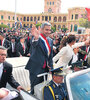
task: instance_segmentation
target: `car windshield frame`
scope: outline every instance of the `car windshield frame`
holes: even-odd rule
[[[72,73],[67,75],[65,81],[68,94],[68,96],[69,100],[74,100],[73,97],[71,86],[70,80],[74,78],[87,73],[90,72],[90,68],[86,69]]]

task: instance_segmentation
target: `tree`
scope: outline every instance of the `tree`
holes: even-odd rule
[[[35,25],[37,28],[42,25],[40,24],[42,23],[39,23]]]
[[[87,11],[86,13],[82,15],[83,16],[79,19],[79,23],[80,27],[90,28],[90,21],[88,20]]]
[[[69,29],[66,28],[61,28],[62,31],[65,32]]]
[[[53,33],[57,30],[56,29],[55,27],[51,27],[52,34]]]
[[[8,28],[10,27],[4,24],[0,24],[0,28]]]

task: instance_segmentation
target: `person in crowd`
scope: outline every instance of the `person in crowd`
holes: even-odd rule
[[[24,36],[26,37],[25,40],[27,48],[27,56],[30,56],[31,52],[31,41],[32,35],[28,33]]]
[[[57,55],[57,53],[55,57],[53,57],[53,62],[55,63],[57,61],[57,63],[55,64],[55,67],[58,67],[61,66],[61,65],[64,66],[64,69],[69,64],[70,65],[70,62],[72,58],[74,53],[73,53],[73,47],[74,45],[77,45],[77,47],[83,46],[83,45],[87,44],[89,42],[89,40],[86,40],[85,42],[76,43],[76,38],[75,35],[73,35],[71,34],[67,36],[67,38],[66,38],[67,40],[66,40],[66,46],[62,47]],[[57,60],[58,60],[58,61]]]
[[[31,89],[31,94],[35,93],[34,92],[34,86],[42,82],[43,81],[43,77],[38,78],[37,75],[42,73],[47,72],[52,69],[53,69],[53,63],[52,59],[53,55],[53,42],[51,38],[49,36],[51,32],[51,24],[47,22],[43,23],[41,26],[41,30],[39,27],[37,31],[37,29],[34,25],[32,28],[32,32],[31,32],[33,36],[32,38],[32,42],[31,44],[32,48],[32,52],[29,60],[25,68],[29,70],[30,75]]]
[[[16,52],[17,43],[15,42],[15,38],[14,35],[11,39],[10,43],[10,47],[7,52],[8,53],[8,57],[16,57],[17,51]]]
[[[16,49],[17,53],[17,57],[19,57],[26,56],[27,52],[26,54],[27,49],[26,51],[27,48],[24,37],[20,37],[20,41],[17,45]]]
[[[79,51],[79,60],[83,60],[84,62],[84,66],[87,66],[87,57],[90,51],[90,43],[86,45],[81,47]]]
[[[3,34],[0,34],[0,46],[4,46],[5,48],[9,48],[10,46],[10,41],[7,40]]]
[[[59,51],[62,47],[66,46],[67,38],[67,36],[64,36],[61,41],[60,44]]]
[[[44,100],[69,100],[67,98],[67,94],[65,84],[63,82],[64,77],[65,73],[63,73],[62,67],[57,68],[51,70],[52,76],[52,80],[48,83],[50,84],[48,84],[44,87],[43,92],[44,95],[43,96]]]
[[[5,87],[6,87],[7,83],[8,83],[14,88],[20,91],[20,89],[23,89],[18,82],[17,83],[12,74],[12,65],[5,61],[7,54],[7,49],[5,47],[1,46],[0,47],[0,88]]]
[[[55,56],[59,51],[59,47],[60,43],[59,38],[56,38],[53,42],[53,56]]]

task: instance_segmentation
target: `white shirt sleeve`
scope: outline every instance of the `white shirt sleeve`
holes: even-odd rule
[[[15,91],[9,91],[9,90],[5,88],[0,88],[6,91],[8,91],[8,95],[0,100],[10,100],[15,98],[18,97],[18,93]]]
[[[65,54],[67,50],[66,47],[63,47],[53,58],[53,63],[55,63],[59,58]]]
[[[73,49],[78,47],[86,45],[85,44],[85,42],[78,42],[80,43],[76,43],[73,45],[72,46]]]

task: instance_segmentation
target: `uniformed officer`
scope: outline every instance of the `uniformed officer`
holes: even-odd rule
[[[49,83],[48,85],[47,83],[47,87],[46,85],[43,90],[43,94],[44,100],[67,100],[67,93],[65,87],[65,83],[64,85],[63,80],[64,76],[62,76],[66,74],[62,71],[62,67],[60,67],[52,70],[51,69],[52,75],[52,79]]]

